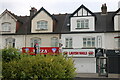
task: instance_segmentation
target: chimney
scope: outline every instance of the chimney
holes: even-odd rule
[[[118,8],[120,8],[120,0],[118,3]]]
[[[101,9],[102,13],[100,14],[107,14],[107,8],[106,3],[104,5],[103,3]]]
[[[37,11],[37,9],[35,7],[31,7],[30,13],[30,17],[32,17]]]

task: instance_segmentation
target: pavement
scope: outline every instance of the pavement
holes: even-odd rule
[[[120,80],[120,74],[110,74],[109,72],[108,77],[104,76],[99,76],[98,73],[78,73],[76,77],[73,79],[78,80]]]

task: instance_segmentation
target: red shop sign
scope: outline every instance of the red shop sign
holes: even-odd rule
[[[44,55],[48,54],[52,55],[55,54],[56,55],[60,53],[60,51],[59,47],[40,47],[38,51],[40,55],[41,54],[46,54]],[[35,55],[35,51],[34,47],[23,47],[22,49],[22,53],[29,53],[31,55]]]

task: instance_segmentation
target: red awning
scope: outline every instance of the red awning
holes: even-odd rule
[[[116,38],[120,38],[120,36],[115,36],[117,37],[113,37]]]

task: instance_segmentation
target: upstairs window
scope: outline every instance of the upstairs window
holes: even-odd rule
[[[7,22],[3,23],[2,24],[2,31],[10,31],[11,27],[11,23]]]
[[[120,37],[118,40],[118,48],[120,48]]]
[[[39,38],[32,38],[31,41],[31,47],[34,47],[35,44],[38,43],[40,47],[41,41],[41,39]]]
[[[65,43],[65,48],[72,48],[72,38],[66,38],[65,41],[66,45]]]
[[[52,39],[51,37],[51,46],[54,47],[58,47],[58,38],[57,37],[53,37]]]
[[[83,38],[83,47],[89,47],[87,48],[91,47],[95,47],[95,37],[90,37],[92,38],[87,37],[89,38]]]
[[[6,46],[9,47],[13,47],[14,49],[15,45],[15,39],[13,38],[7,38],[6,41]]]
[[[89,28],[89,20],[87,19],[79,19],[81,20],[77,20],[77,28],[82,28],[80,29]]]
[[[48,22],[43,20],[42,21],[38,21],[37,24],[37,30],[44,30],[48,29]]]

